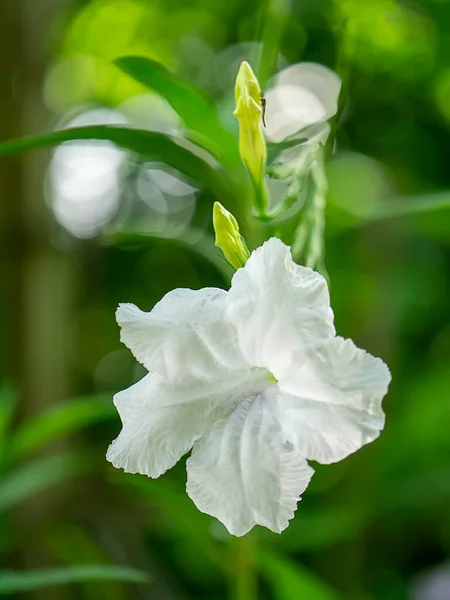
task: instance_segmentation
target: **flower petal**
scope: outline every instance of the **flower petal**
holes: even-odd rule
[[[279,533],[288,526],[288,521],[292,518],[301,494],[308,485],[313,471],[284,434],[276,414],[276,386],[270,386],[266,390],[256,391],[241,402],[228,419],[222,419],[214,425],[211,431],[194,445],[191,457],[187,461],[188,478],[187,493],[201,511],[214,516],[222,522],[231,534],[239,536],[244,535],[257,523]]]
[[[160,374],[172,380],[180,380],[189,376],[199,379],[208,379],[230,369],[244,368],[245,364],[236,343],[236,334],[233,327],[224,320],[224,315],[227,293],[223,290],[212,288],[204,288],[199,290],[177,289],[170,292],[149,312],[144,312],[131,304],[120,304],[116,313],[117,321],[121,327],[121,340],[133,353],[136,358],[149,370]]]
[[[159,375],[149,374],[133,386],[115,395],[114,402],[122,420],[123,428],[119,435],[112,443],[107,452],[107,458],[116,468],[122,468],[129,473],[139,473],[156,478],[174,465],[182,455],[189,451],[195,441],[203,434],[211,412],[211,404],[202,401],[168,404],[158,395],[163,391]]]
[[[212,425],[216,421],[231,414],[240,398],[255,386],[261,385],[266,375],[262,370],[235,371],[229,378],[208,383],[193,379],[176,385],[156,374],[149,374],[126,390],[120,392],[114,396],[114,402],[122,421],[123,427],[119,435],[112,443],[107,452],[107,458],[116,468],[121,468],[130,473],[140,473],[155,478],[173,466]]]
[[[385,418],[381,405],[382,400],[387,391],[391,377],[389,370],[383,361],[356,347],[351,340],[337,337],[327,341],[303,354],[284,374],[278,385],[284,393],[280,393],[279,400],[283,423],[287,431],[291,433],[298,449],[306,458],[325,464],[337,462],[377,438],[384,425]]]
[[[333,316],[330,306],[328,288],[324,278],[309,268],[297,265],[293,260],[288,246],[276,238],[272,238],[253,252],[245,266],[237,271],[233,277],[231,288],[228,294],[228,304],[227,317],[237,327],[240,347],[245,358],[251,364],[267,368],[279,379],[283,370],[290,362],[294,353],[304,346],[309,346],[317,341],[334,335]]]

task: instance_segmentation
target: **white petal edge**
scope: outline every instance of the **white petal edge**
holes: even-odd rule
[[[166,404],[159,396],[161,380],[157,375],[148,375],[134,385],[114,396],[114,403],[120,415],[123,426],[119,435],[108,448],[107,459],[117,468],[121,468],[128,473],[139,473],[154,478],[159,476],[174,465],[192,446],[195,440],[199,438],[204,432],[211,409],[210,404],[201,401],[185,403]]]
[[[252,253],[245,266],[234,274],[228,297],[227,319],[238,329],[239,345],[246,360],[256,366],[265,367],[279,379],[285,367],[290,364],[293,356],[299,349],[310,346],[335,334],[327,283],[323,277],[309,268],[298,265],[293,261],[289,247],[277,238],[271,238]]]
[[[276,414],[275,386],[271,386],[268,391],[257,392],[240,403],[231,416],[216,423],[208,434],[194,444],[192,454],[187,463],[188,478],[187,492],[199,510],[219,519],[233,536],[242,536],[258,524],[279,533],[286,528],[295,511],[301,495],[308,485],[313,471],[284,434]]]
[[[243,368],[245,364],[236,343],[236,334],[232,326],[224,320],[227,293],[223,290],[215,288],[204,288],[199,290],[177,289],[170,292],[149,312],[144,312],[132,304],[120,304],[116,313],[117,321],[121,328],[121,340],[132,352],[136,358],[140,362],[150,371],[158,373],[171,380],[180,380],[189,377],[205,380],[215,377],[231,369]]]
[[[310,349],[298,357],[297,361],[286,371],[279,383],[282,392],[279,397],[280,409],[285,429],[291,433],[298,449],[306,458],[324,464],[330,464],[341,460],[377,438],[384,426],[385,416],[382,407],[382,400],[387,392],[391,377],[389,370],[383,361],[356,347],[352,340],[336,337]]]
[[[210,384],[194,379],[178,384],[174,384],[156,374],[149,374],[135,384],[114,396],[114,403],[121,418],[123,427],[119,435],[108,448],[107,459],[117,468],[121,468],[130,473],[139,473],[154,478],[158,477],[173,466],[216,421],[230,414],[242,397],[256,386],[260,386],[266,376],[265,372],[256,370],[250,371],[235,371],[230,378],[223,380],[216,380]]]

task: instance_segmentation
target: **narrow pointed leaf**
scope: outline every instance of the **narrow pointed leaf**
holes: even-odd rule
[[[108,565],[81,565],[61,568],[25,571],[0,570],[0,595],[6,595],[23,593],[50,587],[65,585],[81,582],[92,581],[118,581],[140,583],[144,583],[148,582],[149,578],[147,574],[141,571],[124,566]]]
[[[35,494],[46,491],[54,486],[78,476],[91,472],[95,467],[91,457],[86,453],[72,451],[36,459],[16,469],[2,478],[0,489],[0,513]]]
[[[450,191],[444,191],[435,193],[413,196],[406,198],[395,198],[389,203],[385,202],[376,208],[374,212],[367,220],[374,221],[419,214],[450,209]]]
[[[92,424],[116,417],[109,395],[84,397],[67,401],[49,409],[40,414],[33,419],[23,424],[12,437],[8,446],[7,456],[10,461],[14,461],[23,457],[51,442]]]
[[[171,106],[184,122],[186,127],[199,134],[209,141],[208,147],[212,149],[221,149],[222,152],[229,147],[234,148],[236,144],[234,137],[224,128],[219,119],[213,101],[202,92],[193,86],[188,84],[166,69],[163,65],[148,58],[139,56],[126,56],[118,59],[115,64],[123,71],[137,81],[166,99]]]
[[[150,159],[164,163],[174,168],[183,174],[201,183],[212,191],[218,198],[225,194],[224,182],[218,169],[196,154],[176,142],[178,138],[173,138],[161,133],[121,126],[101,125],[91,126],[79,127],[56,131],[34,136],[28,136],[6,142],[0,144],[0,155],[6,155],[28,150],[55,146],[67,141],[84,140],[100,140],[109,141],[124,149],[132,151]],[[186,143],[183,138],[179,138],[180,143]]]

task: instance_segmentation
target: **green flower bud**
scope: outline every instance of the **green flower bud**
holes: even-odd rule
[[[215,202],[213,208],[213,224],[216,236],[215,245],[221,249],[227,260],[233,268],[237,269],[244,266],[250,254],[244,239],[240,234],[238,224],[234,216],[222,206],[219,202]]]
[[[236,108],[234,114],[239,122],[239,150],[242,159],[257,186],[262,188],[265,171],[267,152],[265,141],[261,126],[261,121],[264,114],[264,99],[258,81],[249,64],[244,60],[241,64],[236,80],[235,91]]]

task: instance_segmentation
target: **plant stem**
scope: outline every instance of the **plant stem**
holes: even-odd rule
[[[268,79],[276,72],[279,53],[280,40],[289,15],[290,4],[290,0],[266,0],[264,12],[262,32],[260,38],[262,42],[262,52],[259,66],[257,74],[262,90],[266,86]]]
[[[248,536],[236,540],[235,548],[236,552],[235,574],[234,585],[234,591],[233,600],[258,600],[258,585],[257,574],[255,569],[253,551],[253,545]]]
[[[325,247],[324,238],[327,183],[324,171],[324,151],[319,151],[316,156],[315,164],[310,171],[307,185],[310,187],[309,198],[306,203],[300,223],[294,235],[294,239],[292,245],[292,253],[295,260],[300,261],[307,266],[322,273],[328,279],[324,261]]]

